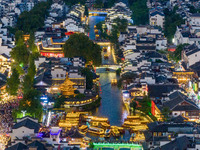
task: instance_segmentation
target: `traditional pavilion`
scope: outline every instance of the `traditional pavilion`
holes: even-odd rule
[[[82,148],[86,148],[88,145],[88,144],[84,139],[84,135],[79,132],[78,129],[75,129],[73,132],[73,134],[69,135],[70,139],[68,142],[68,145],[71,146],[77,146],[75,145],[82,147]]]
[[[66,96],[64,97],[69,97],[70,95],[74,95],[74,90],[76,90],[76,88],[74,88],[75,83],[70,80],[68,76],[68,74],[66,74],[66,78],[63,84],[60,85],[60,89],[62,93],[62,95]]]

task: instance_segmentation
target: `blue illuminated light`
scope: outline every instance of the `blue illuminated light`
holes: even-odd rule
[[[50,129],[50,134],[53,135],[58,135],[60,133],[61,129],[58,129],[60,130],[56,133],[52,133]]]

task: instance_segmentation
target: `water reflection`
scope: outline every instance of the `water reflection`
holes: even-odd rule
[[[102,72],[98,74],[101,76],[100,77],[100,81],[102,93],[101,96],[102,98],[101,105],[100,107],[96,109],[95,115],[104,117],[108,117],[111,125],[117,125],[119,126],[123,124],[123,122],[126,117],[128,113],[125,109],[125,108],[122,101],[121,92],[116,86],[111,86],[111,80],[117,78],[116,73],[114,72]]]
[[[89,24],[90,32],[89,37],[91,40],[95,40],[95,38],[94,25],[95,25],[100,22],[105,20],[105,16],[90,16],[89,19]]]
[[[106,72],[105,69],[99,69],[101,70],[97,70],[97,72],[100,76],[100,81],[102,93],[101,96],[102,97],[101,106],[95,110],[96,111],[92,113],[95,115],[103,117],[108,117],[109,120],[111,125],[115,125],[120,126],[123,124],[124,120],[128,114],[128,112],[126,111],[122,101],[121,92],[116,86],[111,86],[111,80],[114,79],[118,78],[115,72]],[[89,21],[90,33],[89,35],[90,39],[94,40],[95,38],[94,25],[95,25],[100,22],[105,20],[105,16],[90,16]],[[108,62],[103,59],[103,63]]]

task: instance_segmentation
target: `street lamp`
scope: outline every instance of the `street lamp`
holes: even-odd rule
[[[28,111],[25,110],[20,111],[22,112],[23,116],[24,117],[25,117],[25,113]]]

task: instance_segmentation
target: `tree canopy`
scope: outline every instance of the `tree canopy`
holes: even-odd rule
[[[19,17],[17,21],[17,29],[20,30],[24,31],[25,35],[26,33],[30,33],[35,31],[39,28],[43,27],[46,14],[47,16],[48,14],[48,9],[49,9],[52,2],[50,0],[46,2],[41,2],[34,6],[34,8],[28,12],[26,11],[22,12]]]
[[[173,11],[169,11],[169,9],[165,9],[164,12],[165,16],[165,20],[164,33],[167,38],[168,42],[170,42],[171,43],[173,38],[176,31],[177,26],[182,25],[180,24],[184,23],[184,21],[180,15],[178,14],[176,14],[176,9],[175,7]]]
[[[93,73],[91,72],[89,68],[83,68],[81,71],[81,72],[85,77],[86,75],[86,89],[92,89],[93,85]]]
[[[161,112],[163,117],[164,122],[165,121],[169,121],[170,117],[170,115],[171,111],[170,111],[169,107],[164,107]]]
[[[88,17],[89,13],[88,8],[89,7],[85,6],[85,10],[84,15]]]
[[[138,100],[139,104],[139,109],[143,112],[148,115],[151,115],[151,100],[149,96],[144,96],[142,100]]]
[[[178,45],[175,51],[170,53],[169,54],[170,58],[178,62],[180,59],[181,61],[181,55],[183,48],[187,45],[189,44],[181,44],[179,45]]]
[[[86,60],[86,62],[88,62],[92,61],[95,66],[97,66],[101,65],[102,58],[101,57],[101,50],[100,46],[94,43],[89,38],[89,37],[82,33],[78,34],[75,34],[71,35],[69,39],[66,42],[64,46],[63,50],[65,57],[76,57],[76,56],[85,58]]]
[[[122,83],[125,82],[128,84],[132,83],[133,81],[133,79],[134,81],[137,76],[137,74],[133,72],[128,72],[123,74],[122,75],[118,81],[117,84],[118,88],[121,88],[122,87]]]
[[[64,106],[64,103],[66,99],[64,96],[61,96],[55,99],[54,108],[60,108],[63,104]]]
[[[64,0],[65,4],[71,6],[79,3],[80,4],[85,5],[86,0]]]
[[[20,83],[19,76],[19,75],[18,71],[14,68],[12,71],[12,73],[11,77],[7,79],[7,92],[11,95],[17,95],[18,87]]]
[[[149,11],[146,4],[147,2],[147,0],[129,0],[130,8],[131,9],[133,13],[132,14],[132,18],[134,22],[135,25],[146,25],[149,21]]]
[[[130,106],[133,110],[133,111],[134,116],[136,111],[137,106],[137,102],[136,101],[132,101],[130,104]]]
[[[12,51],[10,53],[12,58],[20,65],[22,65],[22,66],[27,64],[28,62],[29,52],[25,43],[24,42],[23,38],[19,38],[16,44],[16,47],[12,49]]]
[[[102,0],[95,0],[94,7],[99,8],[105,7],[104,6],[104,4]]]
[[[19,113],[21,113],[21,111],[27,111],[25,112],[29,114],[33,117],[40,119],[42,115],[42,106],[40,102],[40,92],[35,89],[29,89],[26,94],[23,95],[23,99],[21,100],[20,101],[19,107],[17,111]]]

